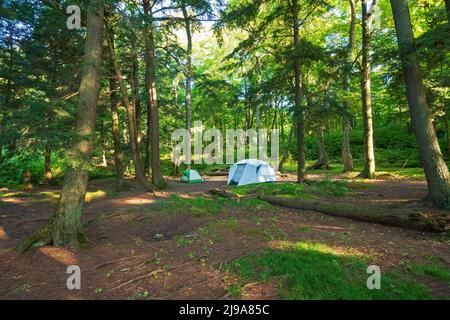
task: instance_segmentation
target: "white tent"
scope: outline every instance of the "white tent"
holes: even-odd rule
[[[186,170],[185,170],[182,177],[181,176],[181,181],[187,183],[191,183],[202,182],[204,181],[200,175],[196,170],[188,169]]]
[[[238,162],[232,166],[229,172],[228,179],[228,185],[236,185],[238,186],[255,183],[272,182],[276,182],[276,175],[274,169],[266,162],[254,159],[246,159]]]

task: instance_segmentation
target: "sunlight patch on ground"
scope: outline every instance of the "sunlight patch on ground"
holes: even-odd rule
[[[9,240],[9,237],[4,229],[4,227],[2,226],[0,226],[0,240]]]
[[[26,193],[20,192],[9,192],[5,193],[2,193],[0,196],[2,198],[13,198],[22,196]]]
[[[86,202],[90,202],[97,199],[101,199],[107,197],[107,193],[105,191],[101,190],[96,190],[98,191],[88,192],[86,193],[85,200]]]
[[[303,250],[312,251],[325,254],[332,254],[338,256],[350,256],[354,257],[356,256],[361,257],[365,256],[360,252],[353,248],[344,247],[336,246],[330,246],[323,244],[319,243],[301,242],[294,242],[282,240],[274,240],[267,243],[269,248],[279,250]]]
[[[112,203],[115,204],[120,205],[124,204],[135,205],[142,205],[155,203],[155,200],[153,199],[143,198],[135,197],[133,198],[121,199],[113,200]]]
[[[321,229],[330,230],[346,230],[346,228],[338,227],[334,226],[318,225],[312,225],[309,227],[316,229],[323,230]]]
[[[154,194],[156,197],[161,198],[166,198],[170,196],[170,192],[164,191],[155,191]]]
[[[78,264],[78,260],[73,253],[66,249],[54,247],[44,246],[39,249],[40,252],[53,259],[57,261],[66,265],[71,265]]]
[[[56,199],[55,200],[59,198],[60,194],[60,192],[58,191],[42,191],[44,192],[40,192],[39,194],[52,199]]]
[[[178,194],[179,197],[185,199],[194,199],[198,197],[188,194]]]
[[[18,204],[28,203],[30,201],[26,199],[10,198],[3,198],[2,197],[1,202],[7,203]]]

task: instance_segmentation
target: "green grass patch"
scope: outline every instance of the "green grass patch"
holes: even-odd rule
[[[246,195],[254,193],[260,193],[268,195],[275,195],[283,197],[287,197],[307,199],[313,199],[319,196],[336,196],[340,197],[348,195],[351,191],[347,181],[331,180],[325,179],[327,180],[314,181],[309,184],[285,183],[276,183],[256,184],[236,187],[232,187],[233,192],[239,195]]]
[[[348,187],[346,182],[335,180],[337,181],[327,180],[323,180],[319,181],[316,181],[307,187],[308,191],[313,194],[318,194],[322,196],[335,196],[342,197],[347,195],[351,191]]]
[[[312,230],[312,228],[308,226],[301,226],[297,227],[297,230],[303,232],[308,232]]]
[[[250,194],[259,193],[273,195],[286,196],[299,198],[303,198],[305,197],[310,198],[313,196],[307,192],[306,186],[302,184],[290,183],[266,183],[264,184],[254,184],[236,187],[238,186],[232,187],[232,191],[238,195],[242,196]]]
[[[395,272],[381,272],[381,290],[369,290],[366,285],[368,275],[366,271],[368,264],[366,257],[350,255],[344,253],[324,244],[304,242],[291,243],[287,242],[284,247],[265,251],[262,255],[254,255],[241,258],[227,266],[228,271],[237,273],[243,283],[250,281],[267,281],[273,278],[278,278],[281,297],[287,299],[429,299],[430,295],[423,286],[406,275]]]
[[[229,208],[237,210],[249,211],[256,212],[262,211],[271,212],[276,212],[280,209],[264,201],[255,198],[245,199],[241,199],[238,201],[231,199],[221,198],[217,198],[218,203]]]
[[[239,221],[237,218],[233,217],[230,218],[217,220],[217,224],[222,226],[227,229],[232,231],[237,229],[239,225]]]
[[[420,263],[414,264],[413,264],[411,268],[413,272],[419,275],[425,275],[430,276],[446,283],[450,286],[450,269],[439,265],[435,263],[431,263],[418,264]]]
[[[156,202],[156,206],[157,206],[162,210],[170,213],[181,214],[206,215],[214,215],[219,213],[223,211],[223,207],[219,202],[212,198],[206,197],[191,197],[193,198],[182,197],[176,194],[172,194],[166,199],[161,199]]]
[[[382,175],[387,173],[400,178],[408,178],[421,179],[425,178],[424,172],[422,167],[418,166],[409,166],[403,167],[404,163],[392,164],[389,165],[378,162],[377,164],[376,171],[377,175]],[[343,170],[343,164],[336,162],[332,162],[329,169],[307,169],[307,172],[317,174],[322,174],[326,176],[331,176],[335,175],[342,174]],[[283,172],[295,174],[297,171],[297,166],[296,162],[290,162],[283,167]],[[354,173],[362,172],[363,168],[362,163],[363,162],[355,160],[354,167]],[[313,164],[316,161],[307,161],[307,167]]]

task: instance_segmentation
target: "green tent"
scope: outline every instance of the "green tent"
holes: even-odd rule
[[[202,182],[204,181],[196,170],[188,169],[189,170],[185,170],[182,177],[181,176],[181,181],[187,183],[193,183]]]

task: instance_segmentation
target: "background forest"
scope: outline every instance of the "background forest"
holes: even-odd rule
[[[165,1],[152,3],[154,49],[156,57],[156,81],[159,117],[162,172],[166,175],[174,172],[169,158],[173,145],[169,136],[174,129],[186,127],[186,105],[190,104],[190,121],[201,120],[206,128],[257,128],[257,112],[261,128],[276,128],[280,130],[280,155],[289,149],[285,170],[293,170],[297,156],[296,135],[292,134],[295,93],[291,63],[295,59],[300,62],[302,89],[301,107],[305,120],[305,156],[311,165],[319,158],[321,138],[332,170],[342,170],[342,118],[348,118],[350,129],[349,137],[354,170],[361,170],[363,163],[363,122],[361,86],[362,58],[361,1],[300,1],[299,47],[294,50],[286,17],[285,2],[271,1]],[[80,4],[85,24],[85,4],[77,1],[8,1],[3,1],[0,25],[0,184],[7,185],[23,183],[23,173],[29,170],[31,182],[36,183],[52,178],[60,182],[65,169],[66,149],[72,138],[85,30],[67,30],[65,8],[70,4]],[[403,169],[405,174],[420,174],[420,170],[405,170],[421,166],[408,111],[390,3],[381,0],[375,9],[371,37],[371,80],[375,159],[379,171]],[[409,1],[429,105],[432,110],[433,122],[446,162],[450,151],[447,110],[449,98],[448,12],[443,1],[431,0]],[[145,51],[146,36],[143,5],[134,1],[110,2],[110,27],[114,37],[117,60],[122,72],[127,93],[136,113],[138,141],[143,160],[147,163],[151,152],[149,140],[150,109],[147,91]],[[107,49],[101,67],[103,73],[95,136],[94,162],[90,172],[91,178],[113,176],[114,143],[112,127],[111,104],[117,104],[120,145],[128,156],[130,152],[126,114],[120,92],[110,92],[116,86]],[[351,48],[348,40],[350,28],[354,28]],[[127,173],[133,173],[133,166],[128,164]]]

